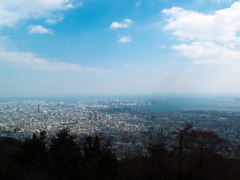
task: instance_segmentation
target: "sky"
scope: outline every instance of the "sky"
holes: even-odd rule
[[[231,0],[130,0],[15,0],[0,1],[0,97],[68,96],[83,95],[103,95],[180,94],[239,94],[240,90],[240,2]]]

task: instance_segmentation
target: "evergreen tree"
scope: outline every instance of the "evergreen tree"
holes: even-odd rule
[[[70,180],[77,179],[81,179],[81,173],[83,162],[83,155],[82,155],[80,147],[73,141],[76,137],[69,134],[69,130],[68,129],[64,129],[55,135],[58,137],[51,139],[50,152],[50,157],[51,159],[50,164],[50,168],[51,172],[56,178],[57,179],[72,179]]]

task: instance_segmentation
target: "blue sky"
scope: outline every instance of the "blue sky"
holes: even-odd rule
[[[115,0],[87,0],[83,1],[73,0],[9,0],[0,2],[0,97],[17,96],[59,96],[80,95],[163,94],[238,94],[240,90],[240,39],[239,35],[240,29],[240,2],[228,0],[143,0],[139,1]]]

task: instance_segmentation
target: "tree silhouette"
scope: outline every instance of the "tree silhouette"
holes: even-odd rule
[[[100,144],[99,137],[96,135],[94,138],[90,136],[89,136],[86,138],[84,143],[83,144],[83,151],[86,163],[87,162],[93,161],[92,160],[97,158],[100,157],[102,152]]]
[[[81,173],[83,162],[83,155],[82,155],[80,147],[73,141],[76,137],[69,134],[69,130],[67,129],[62,129],[64,130],[60,130],[60,132],[56,134],[56,137],[51,139],[50,152],[50,169],[52,174],[58,179],[81,179]]]
[[[178,159],[179,157],[178,166],[178,170],[180,171],[182,170],[183,156],[184,146],[184,142],[186,145],[187,136],[188,132],[192,129],[193,125],[193,123],[191,123],[189,124],[188,122],[184,124],[181,124],[181,128],[176,128],[174,132],[172,132],[173,136],[174,134],[177,142],[177,145],[174,147],[177,149],[178,153]]]

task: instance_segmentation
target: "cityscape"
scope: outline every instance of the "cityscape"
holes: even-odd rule
[[[0,0],[0,180],[144,180],[240,180],[240,20],[240,0],[191,0],[185,1],[173,0],[87,0]]]
[[[43,101],[34,101],[26,100],[10,102],[2,102],[0,105],[0,136],[10,137],[24,141],[27,137],[31,137],[34,133],[39,134],[43,131],[46,131],[47,139],[49,142],[60,130],[68,128],[71,134],[78,137],[85,136],[103,135],[105,137],[111,137],[113,141],[113,147],[116,151],[120,148],[127,150],[132,142],[134,141],[133,147],[137,152],[144,153],[144,149],[141,138],[143,133],[144,134],[155,131],[160,131],[165,132],[174,130],[187,122],[189,123],[193,123],[193,129],[197,129],[216,132],[219,136],[232,142],[233,145],[237,147],[240,142],[240,112],[239,112],[204,110],[183,110],[179,112],[150,112],[145,109],[133,108],[129,108],[127,105],[150,104],[150,101],[134,101],[113,99],[105,100],[96,100],[92,101],[81,101],[74,104],[66,104],[62,102],[54,103],[53,102],[47,103]],[[115,106],[114,105],[118,104],[126,105],[125,107]]]

